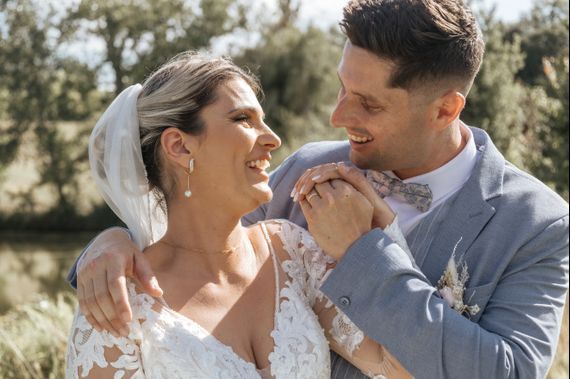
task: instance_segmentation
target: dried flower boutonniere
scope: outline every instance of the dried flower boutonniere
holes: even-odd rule
[[[458,265],[455,260],[455,254],[458,246],[462,240],[462,237],[456,245],[452,255],[448,262],[446,269],[438,282],[437,287],[439,295],[455,310],[460,314],[467,313],[472,316],[476,315],[480,311],[480,307],[476,304],[471,306],[465,303],[463,299],[465,290],[465,285],[469,278],[467,264],[465,263]]]

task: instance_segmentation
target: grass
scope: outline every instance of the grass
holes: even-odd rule
[[[70,328],[75,307],[75,300],[72,294],[58,294],[55,300],[42,299],[16,307],[0,318],[0,378],[7,379],[34,379],[47,378],[52,379],[65,377],[65,361],[67,338]],[[568,308],[566,308],[564,321],[557,354],[547,379],[557,379],[568,378]]]
[[[67,340],[75,307],[75,300],[72,294],[59,294],[54,300],[42,299],[23,305],[17,306],[6,314],[0,317],[0,378],[7,379],[37,379],[42,378],[53,379],[65,377],[65,361]]]

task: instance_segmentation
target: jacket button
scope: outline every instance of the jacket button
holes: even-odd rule
[[[346,308],[351,304],[350,298],[346,296],[343,296],[339,298],[339,302],[341,306],[341,307]]]

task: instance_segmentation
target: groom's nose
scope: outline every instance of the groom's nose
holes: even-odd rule
[[[330,120],[331,125],[336,128],[345,128],[356,127],[359,125],[357,111],[354,106],[353,102],[350,98],[346,93],[341,92],[338,97],[336,106],[331,115]]]

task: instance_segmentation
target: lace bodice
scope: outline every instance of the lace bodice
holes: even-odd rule
[[[86,377],[95,366],[110,369],[114,378],[269,378],[330,378],[330,359],[329,346],[323,328],[318,322],[325,323],[326,335],[350,355],[357,349],[364,339],[363,333],[326,299],[319,290],[321,284],[326,278],[334,261],[324,254],[305,230],[287,221],[272,221],[279,226],[276,235],[287,255],[287,259],[278,260],[275,252],[265,224],[261,225],[268,241],[274,262],[279,265],[287,277],[282,286],[277,282],[279,298],[275,312],[274,329],[271,333],[274,343],[274,349],[269,355],[270,368],[258,371],[254,364],[246,361],[193,320],[172,310],[162,301],[143,293],[138,293],[132,283],[128,284],[129,298],[133,313],[129,337],[117,338],[107,332],[97,332],[78,311],[75,315],[68,347],[66,378]],[[321,310],[328,310],[329,316]]]

